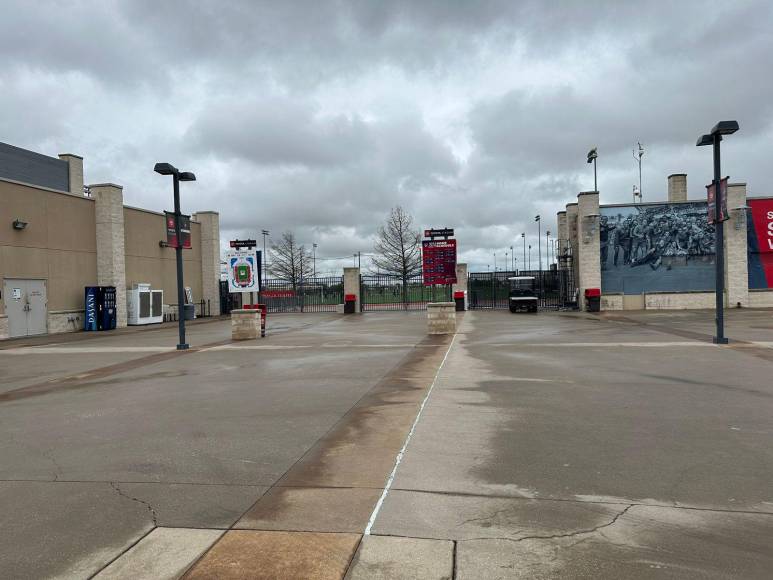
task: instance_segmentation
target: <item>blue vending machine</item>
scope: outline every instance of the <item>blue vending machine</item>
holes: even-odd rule
[[[98,330],[97,296],[100,288],[96,286],[89,286],[85,288],[85,305],[84,328],[85,331],[94,331]]]
[[[111,330],[116,328],[116,289],[112,286],[90,286],[85,288],[85,307],[84,330],[91,331]]]

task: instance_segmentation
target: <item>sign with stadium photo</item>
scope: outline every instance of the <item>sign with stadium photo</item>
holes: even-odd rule
[[[646,292],[713,291],[715,284],[715,265],[714,226],[706,223],[707,202],[689,202],[685,203],[639,204],[601,207],[600,240],[602,291],[606,293],[640,294]]]
[[[229,292],[256,292],[259,288],[259,283],[257,259],[255,251],[234,250],[227,253],[226,258]]]

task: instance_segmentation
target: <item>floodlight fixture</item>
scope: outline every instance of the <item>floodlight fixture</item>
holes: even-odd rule
[[[697,146],[702,146],[713,145],[714,141],[714,139],[713,135],[709,134],[704,134],[697,140],[696,145]]]
[[[597,148],[598,147],[594,147],[588,152],[587,157],[587,163],[591,163],[598,157]]]
[[[735,133],[739,130],[739,126],[738,122],[734,120],[728,121],[721,121],[716,124],[711,131],[711,135],[727,135]]]
[[[190,172],[181,172],[179,175],[179,180],[182,181],[196,181],[196,178],[194,173]]]
[[[162,175],[174,175],[178,173],[178,169],[169,163],[156,163],[154,167],[154,171]]]

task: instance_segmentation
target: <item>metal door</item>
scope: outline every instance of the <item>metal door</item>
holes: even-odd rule
[[[43,334],[47,333],[47,307],[46,284],[44,280],[32,280],[6,279],[4,283],[4,295],[9,324],[9,337],[18,337],[30,335]]]
[[[26,280],[27,292],[27,301],[28,305],[27,316],[27,334],[32,335],[45,334],[47,331],[47,303],[46,280]]]

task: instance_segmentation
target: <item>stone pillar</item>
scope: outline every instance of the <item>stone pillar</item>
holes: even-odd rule
[[[557,265],[558,269],[566,268],[566,260],[561,260],[560,258],[566,250],[568,238],[567,215],[567,211],[559,211],[557,214]]]
[[[454,292],[462,291],[467,292],[468,288],[468,268],[467,264],[461,263],[456,263],[456,274],[457,282],[452,285],[452,298]]]
[[[601,288],[600,250],[599,217],[599,192],[583,192],[578,195],[577,233],[578,241],[577,250],[575,254],[578,270],[577,286],[580,290],[579,305],[581,309],[585,310],[584,292],[588,288]]]
[[[97,271],[97,285],[116,286],[116,307],[117,327],[125,327],[127,322],[124,221],[122,187],[123,186],[108,183],[91,185],[90,190],[95,202],[96,227]]]
[[[353,294],[356,296],[355,313],[361,313],[360,294],[360,269],[356,267],[344,267],[344,295]]]
[[[212,211],[197,212],[193,217],[200,225],[201,237],[200,242],[202,265],[202,299],[209,302],[210,311],[212,316],[220,316],[220,248],[219,225],[219,213]]]
[[[236,309],[231,311],[231,318],[232,340],[236,341],[257,339],[260,335],[260,311],[252,309]]]
[[[80,196],[84,196],[84,182],[83,159],[82,157],[72,154],[60,154],[59,159],[67,161],[69,168],[69,192]]]
[[[687,201],[687,174],[673,174],[668,176],[668,202],[676,202]]]
[[[745,307],[749,307],[748,276],[747,221],[745,208],[747,204],[745,183],[728,184],[728,196],[727,205],[730,217],[728,221],[723,222],[725,245],[725,273],[726,303],[727,307],[733,308],[739,305]]]
[[[566,205],[566,211],[567,217],[566,221],[567,225],[567,237],[569,245],[568,251],[571,253],[571,265],[573,272],[573,276],[576,286],[579,282],[578,257],[578,238],[577,234],[578,228],[577,222],[578,210],[578,203],[571,203]]]
[[[454,302],[443,302],[439,303],[427,303],[428,328],[427,330],[429,335],[448,334],[454,334],[456,331],[456,315]]]

